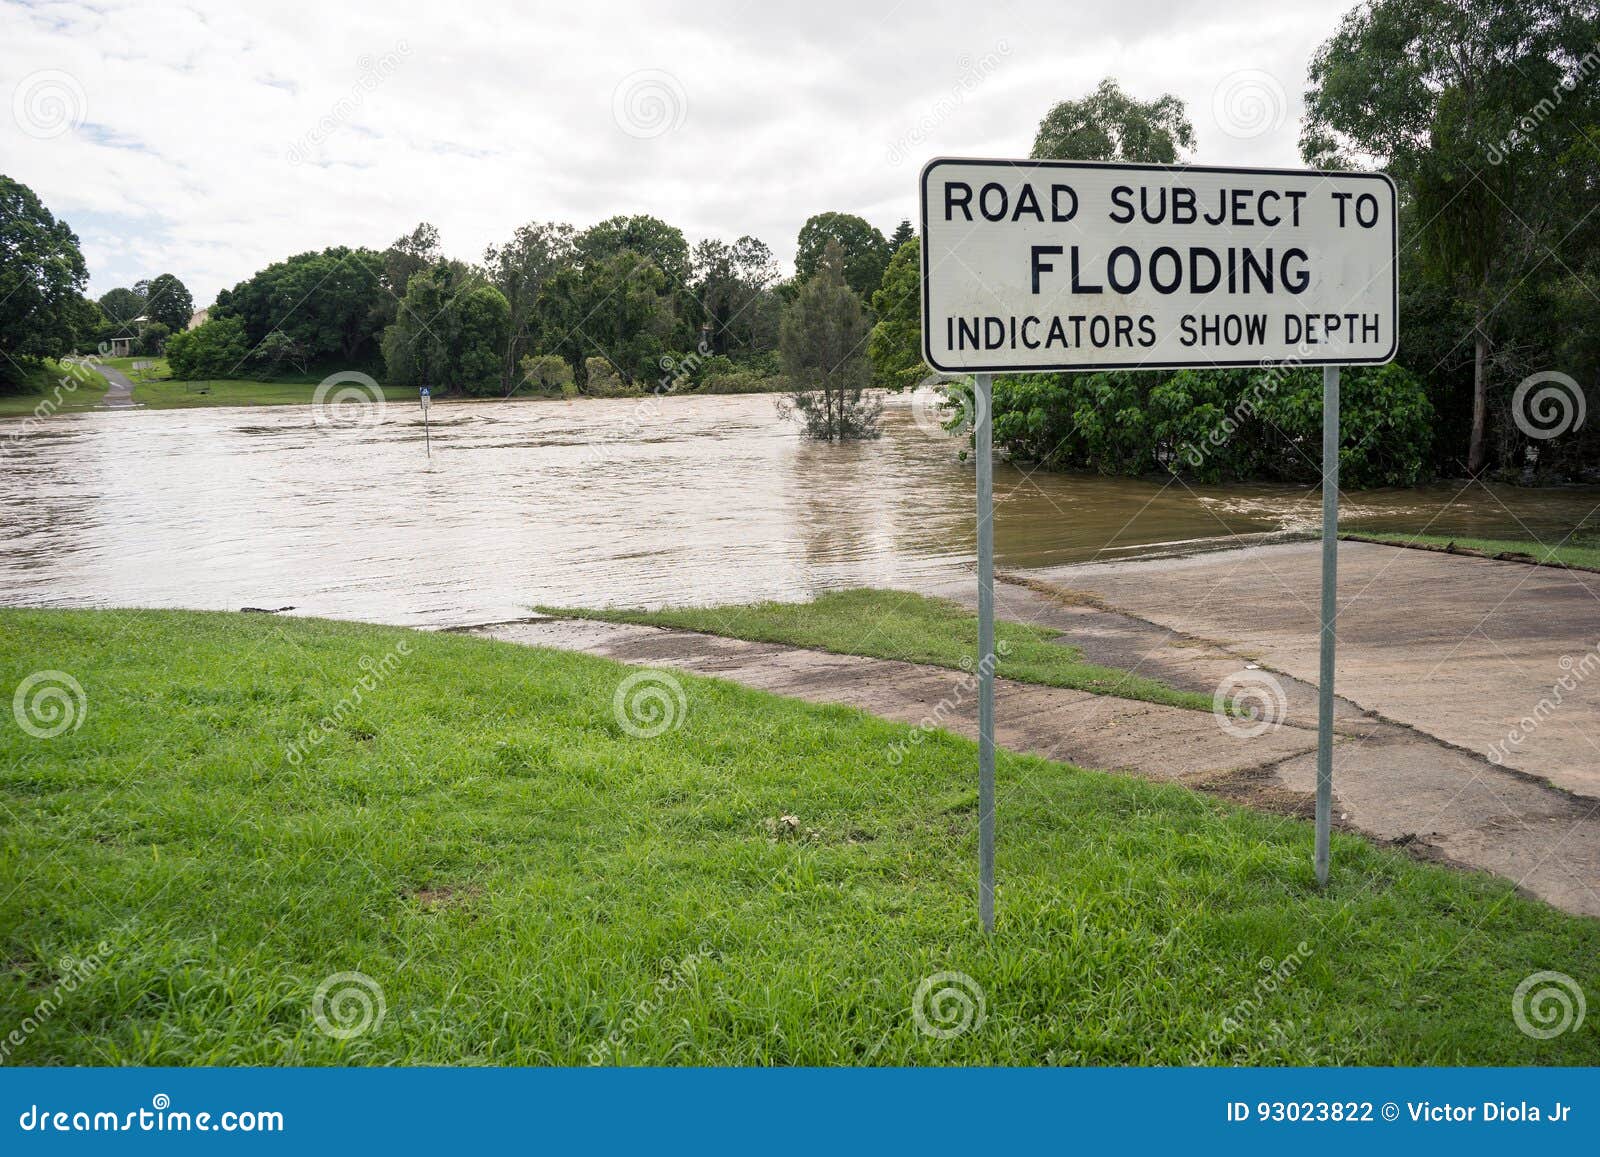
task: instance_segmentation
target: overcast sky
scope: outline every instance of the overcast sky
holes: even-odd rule
[[[526,220],[566,220],[581,226],[614,214],[650,212],[682,228],[690,239],[757,235],[788,265],[800,223],[818,210],[855,211],[887,232],[914,212],[917,169],[931,155],[1027,156],[1039,119],[1056,100],[1081,96],[1110,74],[1141,99],[1172,91],[1186,102],[1198,136],[1197,162],[1293,166],[1307,60],[1354,0],[1092,0],[972,3],[703,0],[682,4],[377,2],[132,4],[1,3],[0,72],[12,108],[0,118],[0,170],[32,187],[83,239],[94,294],[167,271],[185,280],[199,305],[271,261],[337,243],[381,248],[422,219],[438,225],[448,253],[471,260]]]

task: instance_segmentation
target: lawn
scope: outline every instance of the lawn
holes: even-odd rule
[[[1565,544],[1548,546],[1528,540],[1489,539],[1441,535],[1361,532],[1340,535],[1345,538],[1440,550],[1450,550],[1480,554],[1489,557],[1507,557],[1517,561],[1553,562],[1572,567],[1600,570],[1600,543],[1589,545],[1587,538],[1574,542],[1570,537]]]
[[[1001,753],[997,933],[986,939],[976,921],[975,748],[937,733],[893,767],[886,755],[906,729],[846,709],[808,705],[680,673],[656,684],[667,725],[648,739],[616,663],[472,638],[263,616],[166,612],[0,611],[0,691],[41,670],[70,673],[84,693],[52,739],[0,726],[0,1010],[7,1064],[585,1064],[1600,1063],[1596,1022],[1544,1041],[1523,1034],[1512,1020],[1512,993],[1529,974],[1553,969],[1600,993],[1600,922],[1564,915],[1487,876],[1459,873],[1336,833],[1332,886],[1314,886],[1309,825],[1243,811],[1190,791]],[[937,973],[961,973],[975,1010],[964,1031],[940,1038],[920,1030],[917,990]],[[929,1028],[960,1027],[958,999],[922,1004]]]
[[[20,381],[0,382],[0,418],[22,417],[88,409],[99,406],[108,387],[105,379],[91,369],[46,361],[26,372]]]
[[[140,404],[152,408],[310,404],[323,377],[294,378],[265,381],[238,379],[195,381],[178,381],[167,379],[142,380],[131,374],[135,379],[134,400]],[[418,393],[415,387],[381,386],[385,398],[392,402],[416,402]]]
[[[765,602],[756,604],[651,611],[539,607],[541,612],[564,616],[675,627],[730,637],[971,670],[977,651],[977,618],[953,602],[895,590],[856,589],[827,593],[806,603]],[[1061,641],[1062,633],[1051,628],[996,621],[997,674],[1010,679],[1209,711],[1213,707],[1211,696],[1175,689],[1160,680],[1082,661],[1081,650]]]

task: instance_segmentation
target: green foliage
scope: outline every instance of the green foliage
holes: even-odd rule
[[[819,440],[851,440],[877,437],[880,404],[862,395],[872,373],[866,357],[867,320],[858,298],[845,281],[843,249],[837,241],[828,241],[816,271],[783,315],[780,348],[785,374],[792,387],[789,403],[802,418],[808,435]]]
[[[312,353],[308,346],[280,330],[274,330],[251,352],[251,359],[264,366],[269,373],[275,373],[290,365],[302,374],[306,372]]]
[[[804,603],[781,602],[647,611],[609,608],[594,610],[539,608],[554,614],[605,621],[647,624],[750,640],[966,670],[978,648],[978,618],[953,602],[902,591],[866,588],[830,592]],[[1212,695],[1179,690],[1155,678],[1087,662],[1059,630],[1002,620],[996,623],[997,675],[1007,679],[1206,711],[1213,709]]]
[[[921,308],[920,241],[913,236],[898,248],[891,259],[872,302],[877,320],[869,334],[868,352],[872,364],[874,385],[897,391],[914,386],[928,375],[921,348]]]
[[[510,310],[504,295],[459,263],[446,263],[413,275],[394,322],[384,333],[382,348],[390,383],[430,387],[437,392],[479,395],[499,393],[502,353],[510,328]]]
[[[703,342],[712,353],[769,351],[776,346],[780,306],[771,288],[778,279],[777,265],[769,247],[755,237],[743,236],[730,245],[714,238],[702,241],[694,248],[691,320],[705,327]]]
[[[142,295],[130,289],[118,287],[109,291],[100,298],[98,303],[106,319],[115,325],[124,326],[143,314],[146,302]]]
[[[653,260],[626,248],[575,269],[561,270],[551,278],[544,296],[545,330],[551,339],[550,352],[555,352],[580,365],[600,351],[628,386],[656,381],[660,375],[660,360],[671,350],[688,344],[677,310],[677,298],[666,276]]]
[[[1319,370],[1269,367],[1249,370],[1187,370],[1174,373],[1117,371],[1093,374],[1003,376],[995,380],[994,433],[996,444],[1017,459],[1108,474],[1139,475],[1172,469],[1209,482],[1262,478],[1315,483],[1320,477],[1321,375]],[[1428,474],[1433,413],[1424,385],[1403,367],[1391,366],[1346,368],[1342,375],[1341,484],[1352,488],[1415,484]]]
[[[689,246],[681,230],[653,216],[612,216],[577,235],[575,245],[578,261],[586,267],[602,264],[627,251],[647,259],[661,272],[670,287],[681,287],[688,282],[690,271]]]
[[[609,360],[602,357],[590,357],[585,360],[585,392],[591,396],[602,397],[637,396],[642,392],[639,388],[626,382]]]
[[[553,354],[535,355],[530,354],[521,358],[520,369],[524,379],[538,392],[571,397],[578,392],[572,367],[565,359]]]
[[[235,316],[211,317],[195,329],[174,333],[166,340],[165,353],[172,376],[176,380],[185,381],[235,377],[250,351],[243,320]]]
[[[1424,366],[1448,438],[1441,438],[1442,465],[1476,474],[1498,453],[1503,469],[1516,472],[1530,447],[1507,410],[1516,383],[1534,371],[1556,369],[1591,383],[1600,373],[1600,330],[1591,301],[1565,325],[1550,324],[1564,302],[1556,281],[1592,278],[1599,264],[1600,224],[1593,220],[1594,191],[1600,184],[1600,103],[1592,82],[1594,45],[1600,34],[1600,6],[1593,0],[1374,0],[1350,11],[1311,61],[1301,149],[1308,162],[1334,167],[1382,167],[1399,182],[1408,225],[1401,286],[1408,302],[1424,297],[1428,324],[1403,315],[1402,356],[1409,365]],[[1573,473],[1581,468],[1583,445],[1600,450],[1600,433],[1592,423],[1555,443],[1534,447],[1545,464],[1565,461]],[[1425,283],[1454,299],[1446,304],[1425,301]]]
[[[485,265],[491,282],[506,298],[508,306],[508,335],[502,360],[502,387],[508,394],[513,387],[522,351],[539,337],[540,320],[538,305],[545,286],[558,271],[571,266],[575,256],[573,227],[563,223],[531,223],[518,228],[510,242],[502,246],[490,246],[485,252]]]
[[[1041,120],[1030,156],[1039,159],[1118,161],[1168,164],[1177,162],[1184,151],[1195,148],[1194,132],[1181,99],[1168,93],[1146,103],[1125,94],[1115,80],[1106,77],[1089,97],[1057,103]]]
[[[845,282],[862,301],[870,301],[880,285],[891,254],[888,242],[879,230],[859,216],[837,212],[825,212],[808,218],[799,232],[795,262],[797,281],[803,284],[813,278],[820,268],[823,254],[829,242],[836,243],[841,249]]]
[[[65,222],[56,220],[29,187],[0,174],[0,380],[17,377],[41,359],[58,357],[71,352],[82,338],[91,334],[101,319],[99,311],[81,295],[89,277],[77,237]]]
[[[149,356],[157,356],[161,354],[172,332],[167,325],[159,321],[148,321],[140,327],[138,337],[138,348],[140,353]]]
[[[1600,1048],[1592,1023],[1545,1041],[1517,1031],[1507,997],[1532,971],[1560,969],[1592,996],[1600,987],[1600,924],[1521,896],[1509,881],[1445,868],[1336,830],[1329,886],[1312,879],[1310,824],[1239,809],[1187,789],[1000,752],[999,930],[988,937],[975,919],[976,745],[938,729],[907,746],[907,726],[675,671],[682,706],[653,740],[627,734],[611,705],[630,669],[602,659],[439,632],[414,632],[314,619],[172,612],[0,610],[0,668],[8,688],[42,663],[74,674],[91,705],[77,726],[45,742],[0,726],[0,801],[8,820],[0,881],[0,1025],[21,1026],[60,981],[62,958],[83,959],[102,938],[113,948],[6,1059],[16,1065],[580,1065],[617,1032],[608,1063],[677,1065],[1402,1064],[1597,1064]],[[942,969],[968,973],[987,997],[987,1019],[946,1040],[920,1033],[910,1012],[920,983]],[[356,969],[381,988],[388,1014],[348,1040],[318,1030],[311,1005],[320,979]],[[792,813],[817,837],[773,842],[764,821]],[[1300,960],[1291,981],[1264,985],[1261,960]]]
[[[237,317],[243,322],[250,346],[255,347],[276,331],[308,350],[311,360],[330,356],[352,365],[370,352],[369,343],[376,337],[382,299],[387,295],[381,283],[385,257],[373,251],[340,247],[296,255],[271,265],[235,287],[220,293],[210,317]]]
[[[194,304],[190,292],[178,278],[171,274],[161,274],[148,282],[145,295],[144,315],[150,320],[166,326],[169,332],[180,332],[186,329],[194,312]]]

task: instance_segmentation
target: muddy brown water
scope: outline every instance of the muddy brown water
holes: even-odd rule
[[[772,396],[438,404],[432,410],[432,460],[427,460],[416,406],[392,403],[360,424],[320,426],[310,406],[81,413],[35,422],[0,422],[0,605],[147,606],[217,609],[293,606],[301,613],[419,626],[455,625],[518,617],[532,604],[649,605],[801,598],[848,585],[920,586],[969,569],[975,531],[973,470],[919,403],[890,397],[881,441],[844,446],[812,445],[776,416]],[[1034,472],[1003,465],[996,470],[998,560],[1002,567],[1028,567],[1137,556],[1317,527],[1319,496],[1305,487],[1218,486]],[[1580,538],[1600,539],[1600,488],[1439,487],[1349,495],[1345,527],[1559,540],[1581,524]]]

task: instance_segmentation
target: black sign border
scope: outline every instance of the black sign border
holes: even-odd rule
[[[929,160],[919,173],[922,358],[934,372],[964,375],[983,373],[1089,373],[1114,370],[1160,370],[1259,367],[1290,364],[1308,366],[1381,365],[1393,362],[1398,350],[1399,304],[1398,190],[1393,180],[1387,173],[1179,164],[956,157],[937,157]],[[929,319],[928,177],[936,166],[952,166],[1009,166],[1021,169],[1107,169],[1173,173],[1187,172],[1377,180],[1388,187],[1391,199],[1391,247],[1393,255],[1392,303],[1393,333],[1390,349],[1384,357],[1264,359],[1221,361],[1149,361],[1063,365],[991,365],[953,368],[941,366],[931,358]]]

